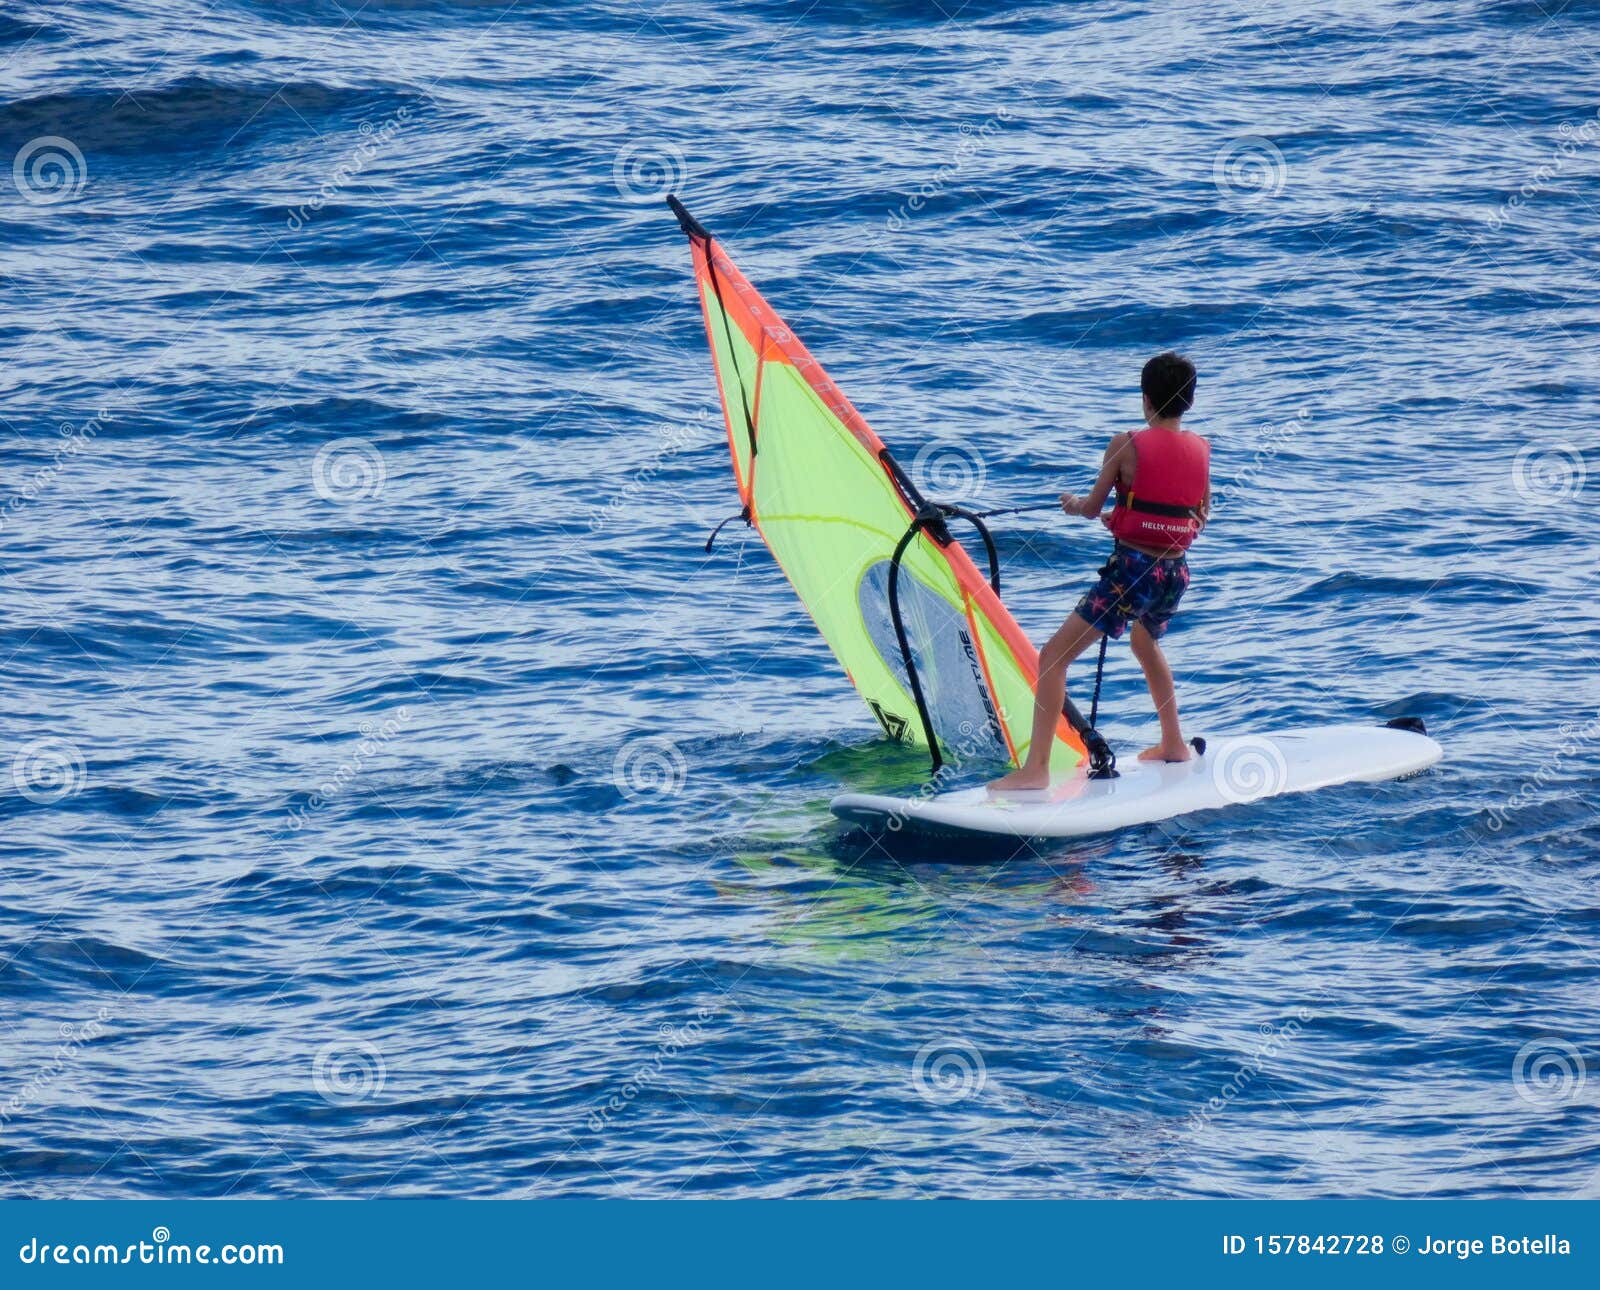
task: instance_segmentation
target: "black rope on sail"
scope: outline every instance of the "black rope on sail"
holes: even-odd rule
[[[715,264],[715,253],[711,234],[674,195],[668,194],[666,200],[687,237],[704,241],[708,274],[721,318],[729,360],[733,367],[734,382],[738,386],[740,406],[744,419],[753,474],[757,445],[756,429],[733,340],[730,321]],[[717,537],[725,526],[737,519],[742,519],[748,527],[752,522],[751,508],[746,504],[738,514],[720,522],[708,537],[705,547],[706,554],[711,553]]]
[[[1109,636],[1102,633],[1098,653],[1094,686],[1089,717],[1081,726],[1072,721],[1075,715],[1082,722],[1081,715],[1068,699],[1065,706],[1064,714],[1083,740],[1089,759],[1089,777],[1098,779],[1118,777],[1115,754],[1097,728],[1098,712]]]
[[[919,532],[926,531],[942,548],[954,541],[946,523],[946,508],[928,501],[886,447],[879,452],[879,459],[900,492],[903,500],[913,513],[911,523],[899,541],[890,559],[888,579],[888,607],[920,722],[930,751],[931,773],[936,775],[945,764],[902,615],[899,594],[900,568],[906,552]],[[992,564],[992,572],[997,578],[997,565]],[[996,559],[991,543],[991,560]]]
[[[747,505],[739,512],[720,521],[712,531],[705,544],[704,550],[708,555],[712,553],[714,544],[723,529],[729,524],[741,519],[749,526],[751,522],[751,511]]]
[[[888,577],[888,605],[897,640],[906,668],[912,696],[929,747],[932,764],[931,773],[936,775],[943,765],[943,758],[901,612],[899,600],[899,582],[900,566],[906,551],[919,532],[935,525],[943,528],[943,514],[938,506],[924,503],[899,541],[891,558]]]
[[[666,201],[677,217],[685,234],[704,241],[708,274],[721,318],[729,359],[739,391],[741,409],[746,427],[748,444],[752,459],[757,453],[756,429],[739,364],[728,312],[723,296],[715,261],[715,251],[712,236],[706,228],[692,216],[675,195],[668,194]]]

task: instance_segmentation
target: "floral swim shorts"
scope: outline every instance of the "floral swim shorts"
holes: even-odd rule
[[[1191,579],[1184,554],[1161,558],[1118,544],[1100,574],[1099,581],[1078,602],[1075,613],[1112,638],[1120,638],[1130,620],[1140,622],[1154,639],[1162,637]]]

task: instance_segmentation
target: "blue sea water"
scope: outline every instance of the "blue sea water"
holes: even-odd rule
[[[1597,1196],[1596,993],[1600,978],[1599,442],[1600,7],[1592,3],[778,3],[504,3],[500,0],[22,0],[0,16],[3,403],[0,852],[0,1192],[13,1196]],[[1167,345],[1193,355],[1221,501],[1169,648],[1193,732],[1422,715],[1447,757],[1424,777],[1266,802],[983,864],[885,853],[830,821],[831,794],[917,784],[923,759],[885,744],[756,537],[733,525],[708,557],[705,533],[737,506],[684,240],[660,198],[679,191],[932,493],[985,506],[1022,505],[1086,484],[1107,436],[1136,422],[1138,364]],[[1001,525],[1007,603],[1036,640],[1057,626],[1102,556],[1093,526],[1034,514]],[[1154,729],[1135,666],[1118,648],[1107,669],[1108,734],[1127,752]]]

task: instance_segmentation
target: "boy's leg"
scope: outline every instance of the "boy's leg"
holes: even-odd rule
[[[1023,766],[992,782],[990,788],[1026,789],[1047,787],[1049,783],[1049,764],[1057,723],[1061,717],[1065,699],[1067,665],[1103,634],[1075,611],[1044,646],[1040,654],[1040,674],[1036,689],[1030,747]]]
[[[1139,760],[1179,762],[1189,760],[1190,751],[1183,739],[1172,675],[1158,641],[1142,624],[1136,621],[1131,630],[1131,648],[1144,673],[1161,725],[1161,742],[1139,754]]]

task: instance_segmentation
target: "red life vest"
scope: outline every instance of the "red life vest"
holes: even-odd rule
[[[1193,432],[1146,426],[1130,435],[1136,456],[1133,485],[1125,494],[1119,481],[1116,505],[1104,522],[1116,539],[1152,549],[1182,551],[1190,545],[1202,527],[1199,510],[1209,487],[1209,442]]]

